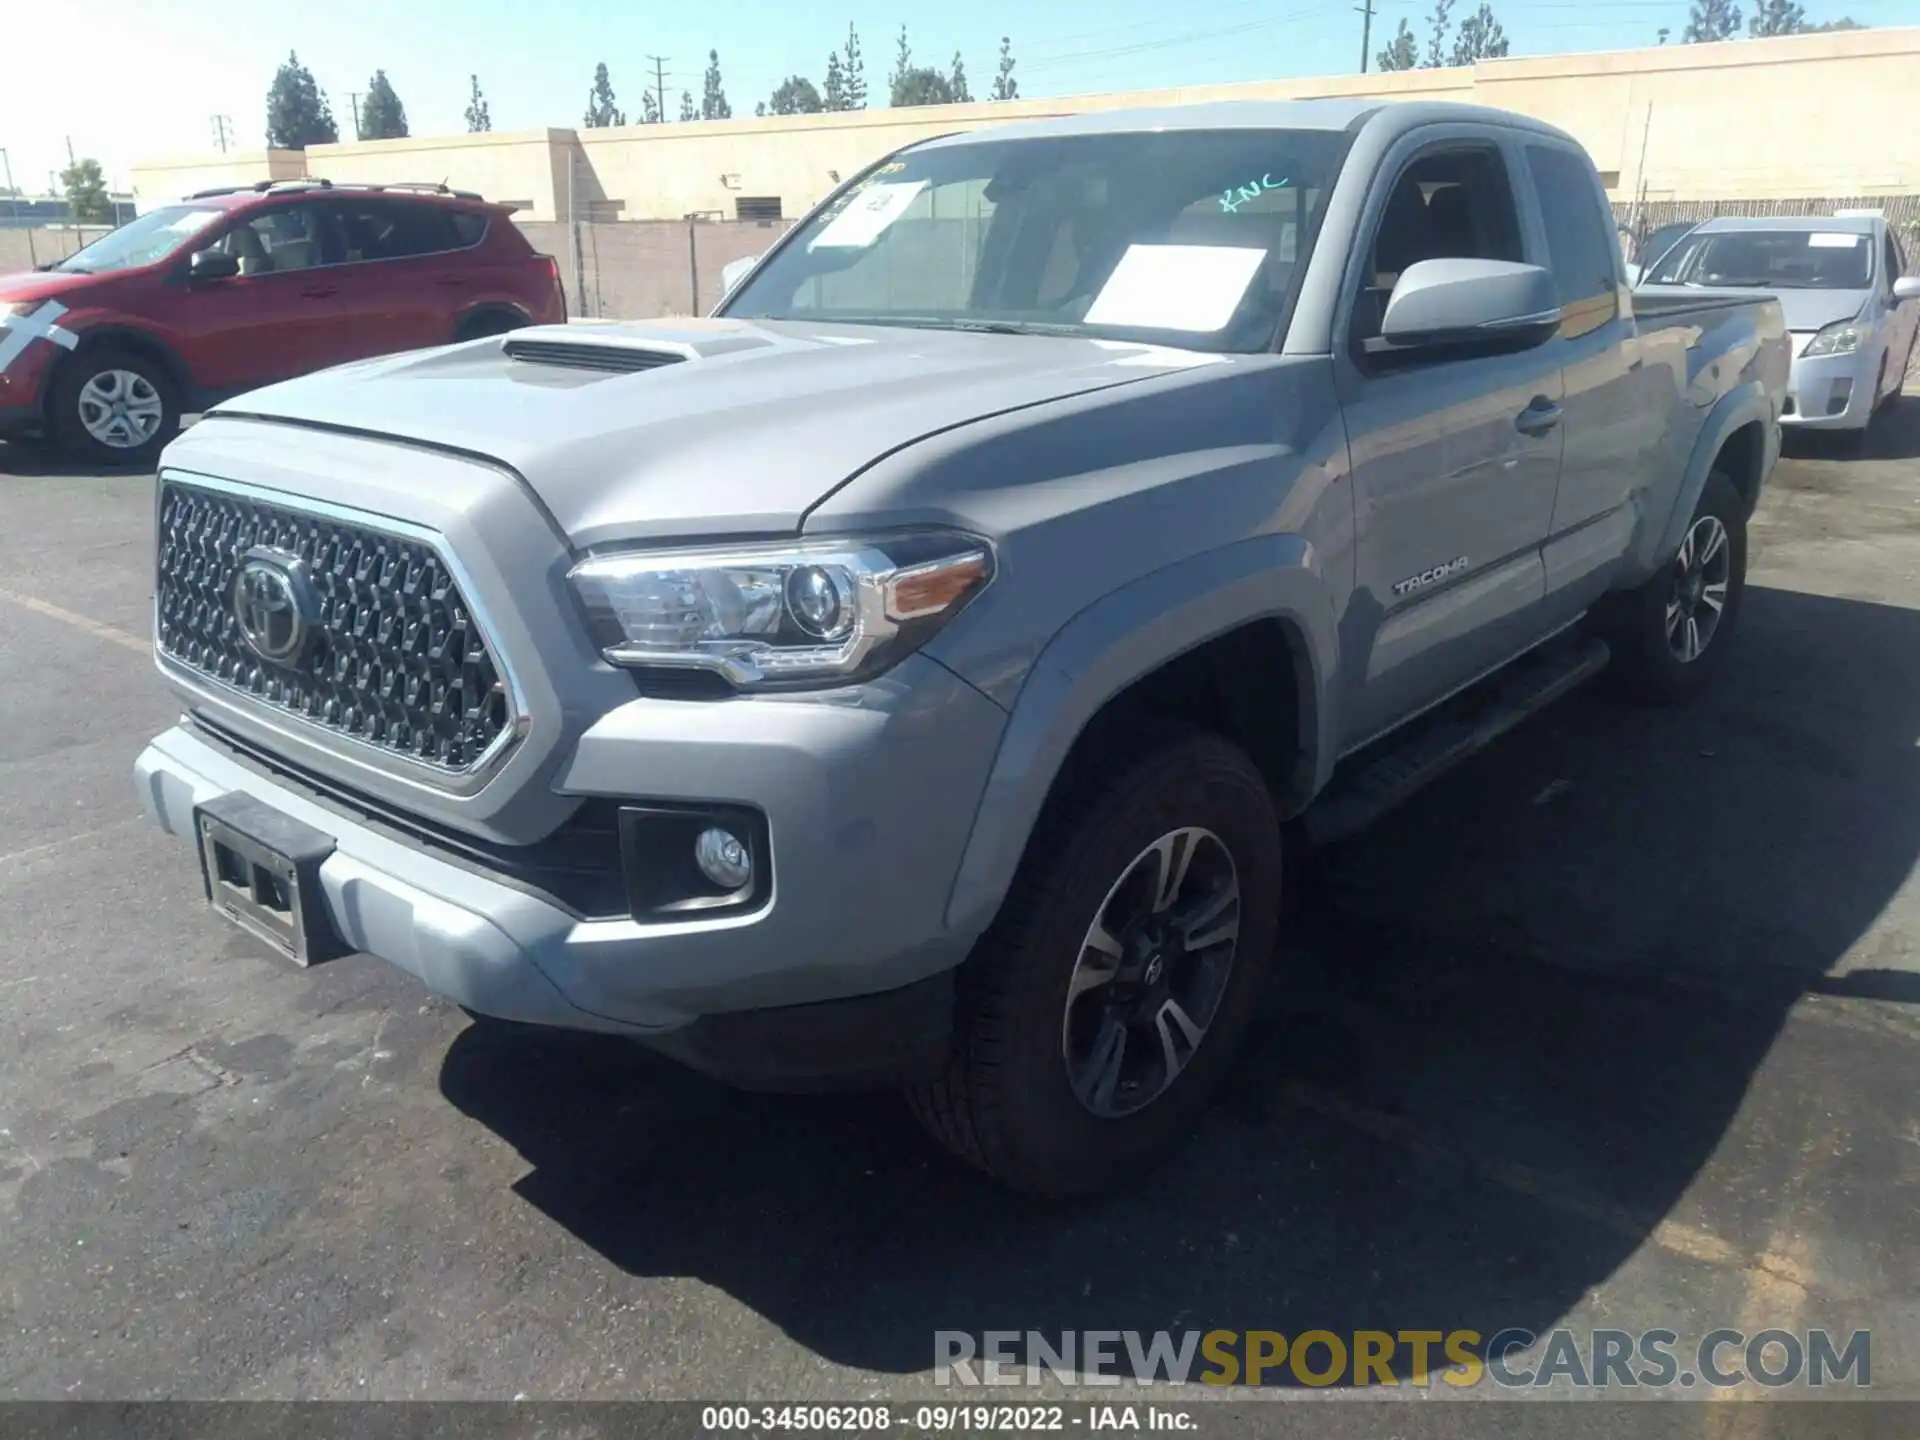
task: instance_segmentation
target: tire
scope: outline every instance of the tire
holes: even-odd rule
[[[504,334],[527,326],[530,322],[520,315],[499,311],[489,311],[466,318],[457,326],[454,338],[455,344]]]
[[[179,433],[182,406],[179,390],[163,365],[142,352],[105,345],[79,351],[57,371],[49,398],[49,427],[60,449],[74,459],[101,466],[148,467],[154,465],[165,446]]]
[[[1747,551],[1747,505],[1724,472],[1710,473],[1680,551],[1639,589],[1619,597],[1605,628],[1614,647],[1614,669],[1619,682],[1638,699],[1671,704],[1693,697],[1717,672],[1733,634],[1743,599]],[[1725,572],[1710,558],[1695,589],[1693,557],[1712,544],[1711,522],[1716,522],[1724,536]],[[1689,642],[1684,628],[1673,639],[1669,632],[1670,607],[1680,606],[1680,622],[1696,621],[1698,647],[1691,658],[1683,658]],[[1716,583],[1721,585],[1719,610],[1711,608]],[[1710,627],[1703,622],[1709,613],[1713,618]]]
[[[1167,735],[1102,773],[1102,780],[1050,803],[1000,915],[959,973],[955,1041],[945,1074],[908,1096],[918,1119],[951,1152],[1017,1190],[1044,1196],[1086,1195],[1140,1172],[1185,1133],[1226,1073],[1253,1016],[1277,933],[1282,859],[1280,826],[1261,774],[1240,750],[1219,737],[1182,731]],[[1127,930],[1127,959],[1115,964],[1086,943],[1096,916],[1119,928],[1121,915],[1139,911],[1149,919],[1164,874],[1159,857],[1182,855],[1170,868],[1186,877],[1156,922],[1168,949],[1155,951],[1150,932]],[[1151,1017],[1128,1035],[1114,1067],[1098,1064],[1122,999],[1128,1012]],[[1089,977],[1110,963],[1119,977],[1090,985],[1069,1004],[1070,986],[1090,956]],[[1164,1009],[1173,999],[1190,1022],[1204,1020],[1197,1043]],[[1238,921],[1231,944],[1211,939]],[[1232,881],[1238,909],[1222,901]],[[1112,1083],[1130,1065],[1137,1080]]]

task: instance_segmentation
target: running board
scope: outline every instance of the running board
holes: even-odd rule
[[[1337,772],[1327,790],[1303,816],[1308,843],[1318,846],[1351,836],[1464,759],[1604,669],[1610,650],[1601,638],[1579,637],[1547,643],[1411,724],[1402,733],[1388,737],[1350,761],[1351,771]]]

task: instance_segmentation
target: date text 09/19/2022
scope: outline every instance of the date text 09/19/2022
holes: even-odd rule
[[[702,1407],[701,1428],[704,1433],[756,1433],[776,1430],[869,1433],[898,1429],[926,1433],[1094,1432],[1191,1432],[1198,1428],[1188,1409],[1158,1405],[1100,1404],[1063,1405],[1051,1404],[1004,1405],[974,1404],[893,1405],[876,1403],[851,1405],[722,1405]]]

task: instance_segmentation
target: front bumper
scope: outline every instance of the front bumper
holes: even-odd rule
[[[135,764],[140,797],[149,814],[171,835],[194,837],[196,808],[221,795],[241,792],[333,838],[337,847],[318,870],[327,914],[344,945],[398,965],[439,994],[482,1014],[549,1026],[628,1033],[736,1083],[802,1088],[918,1068],[944,1039],[942,987],[975,938],[945,928],[945,907],[1005,718],[1000,709],[931,660],[915,657],[835,704],[818,697],[720,702],[637,700],[612,712],[582,736],[560,787],[571,795],[752,804],[768,817],[774,893],[751,914],[667,922],[583,918],[550,895],[412,841],[264,768],[190,723],[159,735]]]
[[[1787,392],[1788,405],[1780,420],[1784,427],[1811,430],[1857,430],[1869,425],[1875,406],[1881,352],[1876,348],[1866,348],[1850,354],[1809,358],[1797,354],[1792,363]],[[1805,337],[1795,336],[1797,345],[1804,345]]]

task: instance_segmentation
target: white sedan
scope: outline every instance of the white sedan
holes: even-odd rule
[[[1906,277],[1906,257],[1895,232],[1876,214],[1829,217],[1720,218],[1703,222],[1656,262],[1640,283],[1773,292],[1781,299],[1792,341],[1793,363],[1781,424],[1800,428],[1865,432],[1883,403],[1900,392],[1920,327],[1920,278]]]

